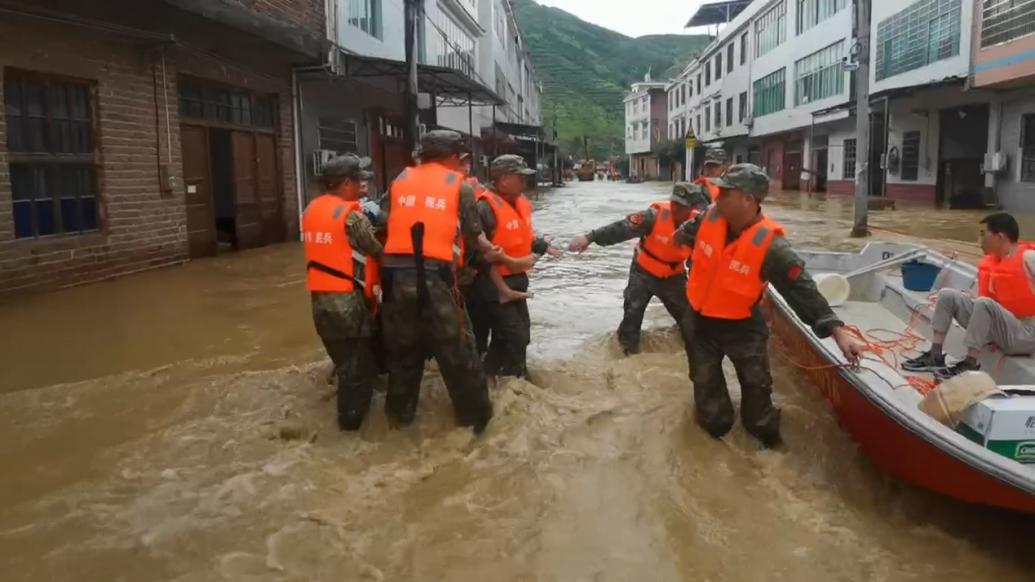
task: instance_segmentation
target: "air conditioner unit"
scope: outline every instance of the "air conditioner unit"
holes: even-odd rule
[[[982,171],[985,173],[1000,173],[1005,172],[1008,168],[1008,155],[1002,152],[996,152],[992,153],[986,153],[983,160]]]
[[[744,118],[743,123],[744,126],[749,129],[753,127],[754,119],[752,118],[754,117],[749,115]]]
[[[336,151],[330,150],[317,150],[312,153],[311,161],[312,165],[312,176],[321,176],[323,167],[338,154]]]

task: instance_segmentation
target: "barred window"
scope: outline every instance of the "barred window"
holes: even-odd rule
[[[901,172],[900,177],[904,180],[914,181],[918,179],[919,157],[921,135],[919,131],[911,131],[903,133]]]
[[[780,111],[785,108],[785,79],[786,69],[782,68],[754,82],[753,87],[754,117],[759,117]]]
[[[981,4],[981,19],[982,23],[981,42],[982,48],[1006,42],[1035,33],[1035,2],[1023,0],[983,0]]]
[[[222,123],[265,129],[272,129],[274,125],[274,97],[267,95],[259,95],[207,81],[188,77],[182,77],[178,79],[179,109],[181,117],[201,119]]]
[[[842,178],[846,180],[855,180],[856,172],[856,139],[845,139],[843,145],[843,159]]]
[[[318,132],[320,149],[332,151],[341,154],[358,152],[357,141],[357,125],[355,121],[335,116],[319,116],[318,121]]]
[[[781,0],[780,2],[760,17],[755,23],[755,53],[756,57],[763,55],[783,43],[786,38],[786,0]]]
[[[1022,116],[1020,143],[1021,155],[1020,180],[1024,182],[1035,182],[1035,114],[1026,114]]]
[[[847,0],[797,0],[797,23],[796,30],[799,35],[823,21],[833,16],[847,5]]]
[[[838,42],[798,60],[795,65],[796,82],[795,99],[795,104],[800,105],[843,93],[844,89],[844,80],[842,60],[844,41]]]
[[[961,13],[961,0],[923,0],[881,21],[877,26],[876,65],[876,79],[880,80],[923,67],[931,63],[953,57],[960,54]]]
[[[94,108],[91,83],[8,69],[4,73],[4,92],[9,170],[12,190],[12,207],[16,238],[23,238],[62,234],[77,234],[98,230],[97,169]]]

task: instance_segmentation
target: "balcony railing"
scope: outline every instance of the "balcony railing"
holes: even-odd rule
[[[1035,0],[982,0],[982,7],[981,20],[982,24],[981,43],[982,48],[1004,43],[1035,33]]]

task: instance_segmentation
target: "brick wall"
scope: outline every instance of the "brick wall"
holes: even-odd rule
[[[165,61],[163,86],[163,66],[156,50],[118,37],[61,24],[9,19],[0,21],[0,52],[4,57],[0,73],[0,87],[7,67],[86,80],[94,83],[93,102],[98,119],[94,134],[99,148],[99,232],[34,238],[15,238],[7,151],[6,120],[0,117],[0,295],[71,285],[187,261],[187,234],[177,108],[176,75],[185,73],[279,95],[279,163],[283,182],[285,223],[289,239],[297,229],[297,205],[295,196],[289,71],[281,78],[250,74],[223,62],[170,49]],[[172,192],[160,192],[158,156],[168,166],[174,185]]]
[[[231,4],[235,4],[254,12],[272,17],[279,21],[302,27],[322,36],[326,33],[325,6],[325,0],[223,0]]]
[[[854,196],[855,192],[855,182],[848,180],[829,180],[827,183],[827,191],[828,195],[839,196]]]

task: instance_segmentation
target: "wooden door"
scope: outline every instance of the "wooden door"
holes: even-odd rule
[[[257,163],[255,135],[248,132],[233,131],[231,135],[231,142],[233,158],[233,177],[236,213],[235,220],[236,240],[238,249],[254,248],[263,245],[260,207],[257,189]]]
[[[262,239],[265,245],[284,241],[283,204],[282,206],[283,194],[277,165],[275,140],[272,135],[256,134],[257,174],[257,186],[261,223]]]
[[[217,255],[217,236],[214,213],[209,147],[206,129],[202,127],[182,125],[181,130],[181,139],[189,252],[190,258]]]

